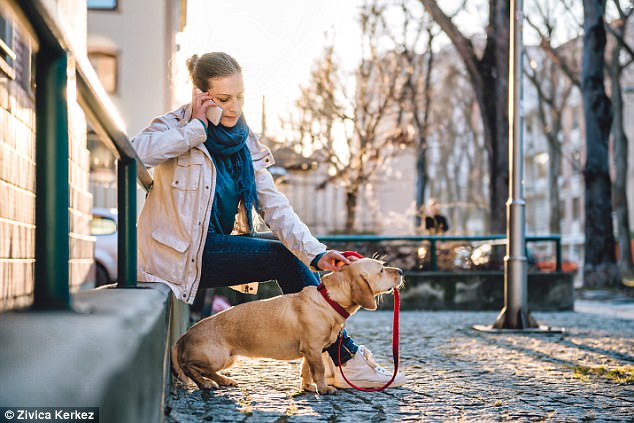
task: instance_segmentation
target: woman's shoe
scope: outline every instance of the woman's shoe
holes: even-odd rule
[[[361,345],[355,355],[348,361],[342,365],[343,372],[348,380],[353,384],[359,387],[366,388],[376,388],[384,386],[392,377],[393,372],[387,370],[376,363],[373,358],[370,350]],[[333,362],[327,354],[324,355],[324,361],[326,368],[326,383],[341,389],[352,388],[343,378],[339,369]],[[390,387],[398,387],[404,385],[407,381],[405,375],[400,372],[398,372]]]

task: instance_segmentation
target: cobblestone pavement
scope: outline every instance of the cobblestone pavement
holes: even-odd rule
[[[570,312],[533,314],[540,324],[566,328],[563,335],[525,334],[489,334],[472,330],[472,324],[492,324],[497,312],[402,312],[401,317],[401,368],[409,378],[406,386],[377,393],[366,393],[350,390],[339,390],[334,396],[299,393],[299,361],[286,362],[243,359],[227,372],[241,383],[239,387],[209,391],[188,391],[179,386],[173,388],[169,402],[171,410],[166,417],[166,422],[238,422],[345,422],[456,421],[634,421],[634,321],[603,315]],[[348,330],[358,342],[368,345],[379,362],[391,370],[391,312],[361,312],[353,316],[347,324]]]

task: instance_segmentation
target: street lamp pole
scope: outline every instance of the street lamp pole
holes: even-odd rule
[[[509,197],[506,205],[507,209],[507,240],[506,255],[504,259],[505,285],[505,305],[498,317],[493,327],[497,329],[524,329],[538,326],[530,316],[528,309],[527,290],[527,260],[525,246],[525,203],[523,191],[523,145],[522,124],[523,116],[522,69],[523,58],[522,52],[523,0],[511,0],[510,7],[509,98],[508,96],[509,124]]]
[[[514,332],[561,333],[564,329],[538,325],[528,311],[528,297],[527,293],[528,277],[525,241],[525,203],[523,191],[523,137],[522,133],[523,107],[522,79],[523,67],[522,47],[523,5],[522,0],[510,0],[510,11],[509,95],[508,100],[509,130],[509,197],[507,203],[507,224],[506,236],[507,240],[506,255],[504,259],[504,279],[505,283],[504,294],[504,306],[493,325],[474,325],[475,330],[487,332]]]

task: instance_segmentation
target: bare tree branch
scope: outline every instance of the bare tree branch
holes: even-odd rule
[[[528,24],[537,32],[540,37],[540,47],[543,49],[553,62],[560,66],[562,70],[571,81],[579,88],[581,88],[581,81],[579,76],[571,67],[564,58],[560,55],[558,51],[552,47],[550,40],[534,22],[527,15],[525,18]]]

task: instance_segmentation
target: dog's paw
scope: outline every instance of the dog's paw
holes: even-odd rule
[[[207,380],[200,384],[199,383],[199,388],[201,389],[208,390],[215,389],[219,388],[219,384],[214,381],[210,380]]]
[[[200,388],[193,382],[188,382],[187,384],[183,383],[182,386],[184,390],[191,392],[196,390]]]
[[[304,384],[302,387],[303,391],[308,392],[317,393],[317,387],[313,384]]]
[[[235,380],[231,378],[224,376],[222,376],[218,381],[219,385],[224,386],[238,386],[238,382]]]
[[[337,392],[337,390],[335,387],[326,385],[324,388],[318,388],[317,390],[319,394],[324,395],[329,394],[333,394]]]

